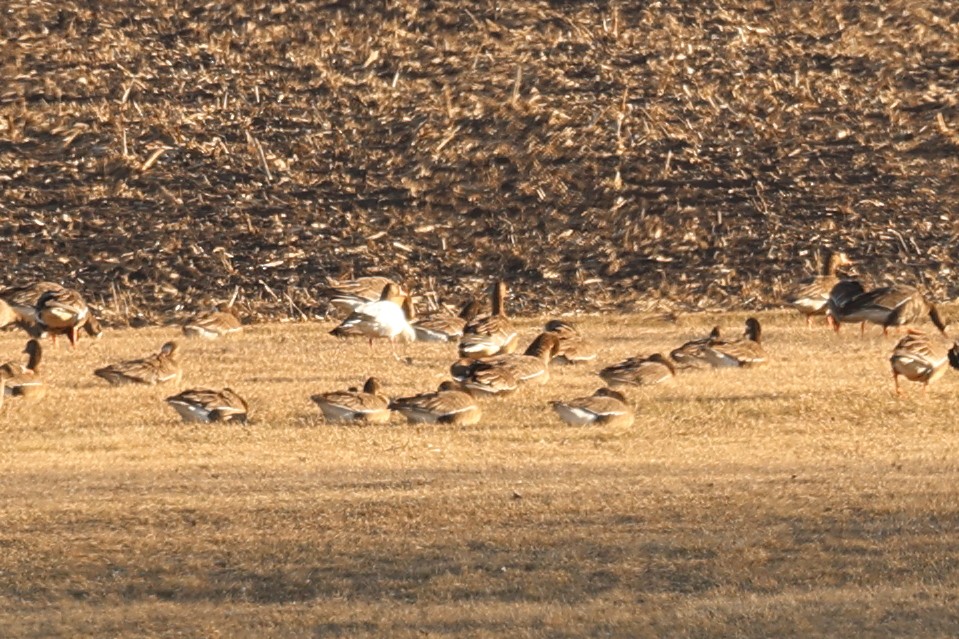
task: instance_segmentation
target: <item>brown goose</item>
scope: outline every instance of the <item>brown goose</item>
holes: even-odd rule
[[[785,301],[805,316],[807,326],[812,326],[812,317],[820,315],[825,315],[827,311],[830,292],[839,281],[836,271],[842,266],[849,265],[853,263],[844,252],[828,252],[821,273],[813,278],[802,282],[786,296]]]
[[[596,424],[614,426],[631,426],[634,421],[634,414],[623,395],[619,392],[608,388],[600,388],[592,396],[582,397],[568,401],[558,401],[552,402],[552,407],[562,420],[568,424],[575,425],[585,425]]]
[[[473,320],[478,314],[480,305],[477,300],[471,298],[461,309],[458,315],[454,316],[442,314],[432,315],[416,319],[411,323],[416,333],[416,341],[423,342],[451,342],[456,341],[463,336],[463,331],[467,323]]]
[[[322,292],[329,297],[331,305],[340,310],[351,312],[361,305],[379,300],[385,287],[393,284],[403,296],[405,293],[400,285],[388,278],[379,276],[368,276],[345,280],[339,280],[331,277],[327,277],[327,285]]]
[[[193,423],[234,422],[246,423],[248,414],[248,403],[230,388],[225,388],[219,391],[208,389],[190,389],[173,396],[166,398],[166,402],[177,411],[184,422]]]
[[[462,391],[458,385],[453,382],[447,381],[442,383],[437,391],[432,393],[424,393],[409,397],[397,398],[390,403],[390,408],[404,415],[410,423],[473,425],[479,422],[481,415],[481,410],[471,395]]]
[[[46,387],[43,381],[40,370],[42,354],[42,349],[38,340],[32,338],[27,344],[23,352],[29,358],[26,365],[16,362],[9,362],[0,366],[0,377],[3,381],[3,393],[10,397],[20,397],[30,399],[40,399],[46,394]]]
[[[891,285],[864,292],[859,282],[843,281],[836,285],[830,295],[829,308],[830,321],[835,331],[839,331],[841,323],[860,323],[863,335],[866,321],[883,327],[883,335],[887,335],[889,327],[898,327],[919,321],[923,316],[927,316],[943,335],[946,330],[946,323],[935,304],[930,302],[914,287],[906,285]]]
[[[36,313],[37,302],[44,293],[64,289],[58,284],[47,281],[41,281],[23,285],[9,287],[0,291],[0,296],[20,317],[29,322],[34,323],[38,321]]]
[[[899,380],[900,375],[911,381],[923,383],[922,392],[924,396],[927,386],[943,375],[947,364],[959,369],[959,345],[953,344],[951,350],[948,344],[921,331],[909,329],[907,335],[898,342],[890,358],[896,395],[901,395]]]
[[[659,352],[646,357],[633,357],[602,369],[598,374],[610,387],[629,386],[645,386],[657,384],[671,380],[675,374],[675,366]]]
[[[746,367],[759,365],[766,362],[767,356],[761,344],[762,329],[758,320],[751,317],[746,320],[746,326],[743,338],[731,341],[716,340],[705,347],[704,356],[711,366],[720,368],[731,367]]]
[[[242,325],[236,314],[232,303],[221,303],[216,306],[214,311],[200,314],[195,316],[182,327],[183,334],[189,338],[201,338],[211,340],[242,331]]]
[[[549,378],[549,362],[555,354],[559,344],[558,338],[553,333],[542,333],[532,342],[523,354],[507,354],[478,359],[463,358],[451,366],[451,376],[469,391],[489,392],[486,387],[499,387],[494,381],[501,377],[507,386],[532,382],[545,383]]]
[[[0,329],[23,320],[22,315],[11,307],[7,302],[0,298]]]
[[[369,423],[385,423],[389,421],[391,416],[389,399],[380,394],[381,384],[376,378],[370,377],[366,381],[361,392],[352,387],[346,391],[337,391],[314,395],[310,398],[320,407],[326,421],[332,423],[356,422]]]
[[[91,315],[88,307],[80,294],[76,290],[60,287],[59,289],[49,290],[41,294],[36,305],[36,316],[38,325],[52,335],[55,343],[57,335],[65,334],[72,347],[75,348],[80,329],[86,325]]]
[[[182,377],[182,370],[176,356],[178,346],[176,342],[171,341],[164,344],[158,353],[149,357],[122,362],[95,370],[94,374],[115,386],[131,384],[155,385],[175,381],[178,385]]]
[[[597,358],[597,352],[595,348],[579,331],[573,324],[562,320],[555,319],[549,321],[545,326],[545,331],[556,335],[559,340],[558,350],[553,359],[553,363],[566,364],[578,364],[592,361]]]
[[[517,333],[512,323],[506,315],[505,304],[508,291],[506,283],[498,280],[492,287],[491,292],[492,311],[490,315],[478,317],[466,324],[459,345],[459,354],[461,358],[471,358],[475,359],[514,352],[517,346]]]
[[[720,329],[715,325],[708,336],[688,341],[679,347],[670,352],[670,357],[678,369],[701,368],[708,368],[710,364],[705,355],[707,347],[711,344],[716,343],[721,339]]]

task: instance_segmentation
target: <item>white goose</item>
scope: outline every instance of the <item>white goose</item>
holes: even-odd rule
[[[414,328],[409,324],[407,312],[403,305],[409,305],[409,297],[403,295],[398,285],[391,282],[384,287],[379,300],[359,305],[341,324],[331,331],[332,335],[339,337],[359,336],[368,338],[371,349],[375,338],[388,339],[395,352],[395,343],[397,339],[407,342],[415,341],[416,335]]]

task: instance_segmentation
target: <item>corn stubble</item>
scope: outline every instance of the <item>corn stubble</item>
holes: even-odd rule
[[[483,420],[473,427],[407,425],[398,416],[388,425],[343,426],[324,423],[311,394],[356,385],[375,373],[391,397],[435,389],[456,354],[451,344],[408,345],[412,365],[327,335],[332,323],[254,325],[227,341],[183,343],[184,386],[231,386],[251,402],[250,424],[184,425],[163,402],[167,388],[107,387],[91,374],[102,363],[148,351],[175,334],[174,328],[114,331],[98,342],[82,342],[77,351],[47,349],[48,397],[30,405],[9,401],[0,414],[4,482],[0,482],[0,627],[5,637],[178,635],[400,637],[446,634],[457,636],[942,636],[955,632],[959,556],[956,549],[959,440],[952,408],[959,378],[949,372],[920,400],[916,384],[895,400],[887,360],[896,339],[808,330],[793,313],[760,314],[770,361],[764,368],[682,372],[669,384],[627,391],[637,419],[632,428],[567,427],[552,413],[548,402],[591,394],[601,383],[596,370],[639,352],[665,351],[718,325],[733,334],[745,316],[697,316],[669,324],[651,316],[578,317],[577,325],[595,341],[601,355],[595,365],[555,367],[549,384],[524,387],[510,398],[483,400]],[[521,322],[521,343],[528,343],[543,324],[541,319]],[[0,334],[0,353],[19,352],[20,336]]]

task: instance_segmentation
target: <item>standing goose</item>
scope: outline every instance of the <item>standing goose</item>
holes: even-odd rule
[[[184,422],[191,423],[234,422],[246,423],[248,414],[248,403],[230,388],[225,388],[219,391],[208,389],[190,389],[173,396],[166,398],[166,402],[178,412]]]
[[[455,380],[463,383],[466,389],[484,392],[484,387],[499,374],[506,380],[522,384],[531,382],[544,383],[549,380],[549,362],[558,350],[559,340],[553,333],[542,333],[532,342],[523,354],[507,354],[478,359],[463,358],[451,366],[451,375]]]
[[[706,346],[704,356],[711,366],[720,368],[729,367],[747,367],[759,365],[766,362],[767,356],[761,344],[762,329],[758,320],[751,317],[746,320],[745,332],[743,338],[731,341],[718,340]]]
[[[552,362],[563,364],[576,364],[589,362],[597,359],[597,353],[594,347],[579,331],[573,324],[562,320],[553,319],[545,325],[545,331],[556,335],[559,341],[557,352]]]
[[[330,299],[331,305],[338,309],[351,312],[361,305],[379,300],[383,291],[387,286],[392,285],[399,289],[401,294],[405,294],[397,283],[388,278],[379,276],[367,276],[348,280],[338,280],[331,277],[327,277],[327,285],[323,291]]]
[[[706,349],[712,344],[718,343],[721,338],[720,327],[714,326],[708,336],[688,341],[679,347],[670,352],[670,357],[678,369],[698,368],[705,368],[711,366],[706,357]]]
[[[568,401],[558,401],[552,402],[552,407],[562,420],[568,424],[575,425],[584,425],[597,424],[613,426],[631,426],[634,421],[634,413],[620,392],[607,388],[600,388],[592,396],[582,397]]]
[[[176,342],[171,341],[164,344],[157,354],[144,358],[122,362],[95,370],[94,374],[115,386],[127,384],[135,384],[154,385],[174,381],[179,384],[182,377],[182,370],[176,356],[178,346]]]
[[[346,391],[337,391],[314,395],[310,398],[320,407],[326,421],[330,423],[355,422],[372,423],[385,423],[389,421],[391,416],[389,400],[380,394],[381,384],[376,378],[370,377],[366,381],[361,392],[353,388]]]
[[[407,317],[410,303],[397,284],[391,282],[383,288],[379,300],[359,305],[341,324],[331,331],[332,335],[339,337],[359,336],[368,338],[371,350],[375,338],[389,339],[395,357],[395,342],[398,338],[406,342],[415,341],[416,334]],[[401,304],[407,304],[406,311]]]
[[[479,422],[481,415],[481,410],[471,395],[462,391],[456,383],[447,381],[441,384],[436,392],[419,394],[414,396],[394,399],[390,404],[390,408],[404,415],[410,423],[473,425]]]
[[[891,285],[868,291],[862,291],[862,287],[856,282],[843,281],[836,285],[830,295],[829,310],[830,322],[837,333],[840,328],[840,323],[860,323],[863,335],[866,321],[883,327],[883,336],[888,334],[888,327],[898,327],[916,322],[926,315],[941,333],[945,334],[946,324],[937,307],[931,303],[914,287],[906,285]]]
[[[40,399],[45,395],[46,389],[40,372],[42,349],[38,340],[32,339],[27,343],[23,353],[28,355],[29,359],[25,366],[17,362],[8,362],[0,367],[0,377],[3,381],[3,391],[6,396],[15,397],[21,397],[29,399]]]
[[[517,334],[513,324],[506,315],[505,304],[508,291],[505,281],[498,281],[492,286],[491,293],[492,311],[490,315],[478,317],[466,324],[459,345],[459,354],[461,358],[471,358],[476,359],[501,354],[508,354],[514,352],[517,346]]]
[[[417,319],[411,323],[416,333],[416,341],[423,342],[453,342],[462,337],[465,326],[477,316],[480,306],[477,300],[471,298],[461,309],[458,315],[454,316],[442,314],[432,315]]]
[[[947,364],[959,369],[959,345],[954,344],[951,349],[940,340],[932,337],[921,331],[909,329],[908,334],[898,342],[890,358],[896,396],[901,394],[899,377],[902,376],[911,381],[923,383],[921,394],[925,395],[927,386],[943,375]]]
[[[645,386],[657,384],[671,380],[675,374],[675,366],[659,352],[646,357],[633,357],[602,369],[598,374],[610,387],[629,386]]]
[[[802,282],[787,295],[785,301],[805,316],[807,326],[812,326],[812,317],[820,315],[826,315],[830,293],[839,280],[836,273],[839,267],[853,264],[844,252],[828,252],[821,273],[813,278]]]
[[[59,289],[49,290],[41,294],[36,305],[36,315],[38,325],[51,334],[55,344],[57,335],[66,334],[72,348],[75,348],[80,328],[88,323],[90,316],[90,310],[77,290],[60,287]]]

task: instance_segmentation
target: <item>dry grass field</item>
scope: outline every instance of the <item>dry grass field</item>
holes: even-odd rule
[[[184,426],[162,400],[172,389],[111,388],[90,374],[94,366],[154,351],[175,329],[117,330],[74,351],[47,349],[48,397],[34,406],[7,404],[0,414],[0,634],[4,637],[427,637],[662,637],[955,636],[959,631],[959,431],[953,415],[959,375],[948,373],[922,401],[913,385],[904,399],[894,399],[887,358],[895,339],[808,329],[792,314],[765,313],[768,367],[753,370],[689,373],[668,384],[631,394],[639,415],[633,428],[569,427],[556,420],[546,402],[595,390],[598,366],[558,368],[550,385],[484,404],[485,417],[478,427],[327,426],[308,398],[311,393],[352,385],[374,371],[387,381],[390,395],[428,389],[440,382],[454,351],[438,344],[410,347],[411,364],[396,363],[385,350],[370,358],[364,344],[328,337],[329,323],[255,325],[223,342],[184,342],[185,386],[230,384],[252,402],[249,426]],[[738,333],[743,315],[698,315],[671,322],[640,316],[580,317],[579,321],[601,344],[601,363],[677,344],[719,323]],[[0,335],[0,354],[11,357],[23,346],[19,334]],[[533,337],[538,322],[527,320],[524,337]]]

